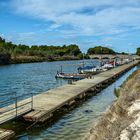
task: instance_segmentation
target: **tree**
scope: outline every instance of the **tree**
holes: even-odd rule
[[[72,44],[70,45],[69,45],[66,52],[70,55],[76,56],[80,54],[81,52],[79,48],[76,44]]]
[[[89,48],[87,52],[89,55],[96,54],[115,54],[115,51],[109,48],[101,46],[97,46],[93,48]]]
[[[16,61],[16,60],[24,58],[26,59],[30,58],[27,56],[38,56],[35,58],[39,58],[41,60],[55,60],[55,59],[59,60],[64,60],[65,58],[72,59],[77,57],[77,59],[79,55],[80,57],[81,52],[79,46],[75,44],[59,46],[49,45],[34,45],[30,47],[26,45],[21,44],[17,45],[10,42],[4,41],[6,40],[1,37],[0,38],[0,48],[1,58],[1,62],[3,61],[4,63],[11,59]],[[23,62],[22,59],[21,62]],[[12,62],[14,62],[13,60]]]
[[[136,54],[140,56],[140,47],[138,49],[137,47],[137,51]]]
[[[3,42],[1,43],[5,43],[5,38],[4,40],[1,36],[0,38],[0,43]]]
[[[7,49],[3,46],[5,45],[3,41],[3,44],[1,41],[0,46],[0,64],[9,64],[11,59],[11,56],[9,52],[7,51],[9,50],[5,50]]]

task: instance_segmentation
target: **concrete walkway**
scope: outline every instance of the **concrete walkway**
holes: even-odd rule
[[[95,76],[91,79],[85,79],[72,83],[74,84],[65,85],[61,87],[56,88],[43,93],[37,94],[39,95],[34,96],[33,101],[33,109],[31,112],[31,105],[29,104],[22,106],[22,104],[26,104],[26,103],[30,102],[31,98],[18,102],[18,106],[20,106],[16,113],[16,110],[12,110],[5,113],[4,109],[5,110],[9,108],[14,108],[15,105],[11,105],[5,108],[0,109],[1,114],[0,115],[0,124],[1,124],[15,118],[16,117],[22,116],[24,114],[23,118],[28,121],[38,122],[39,121],[43,122],[44,121],[53,115],[53,112],[59,109],[65,105],[69,105],[73,102],[78,98],[83,98],[81,97],[86,96],[87,92],[91,90],[93,88],[101,88],[99,87],[103,85],[101,84],[108,84],[108,82],[114,78],[115,78],[139,63],[139,61],[136,61],[110,70],[99,74]]]

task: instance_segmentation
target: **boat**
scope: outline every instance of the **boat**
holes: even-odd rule
[[[68,79],[73,79],[78,80],[90,77],[90,75],[85,73],[81,73],[79,70],[77,73],[72,73],[68,74],[70,73],[65,73],[64,74],[63,69],[62,64],[59,72],[58,70],[55,76],[55,78],[59,78]]]
[[[107,69],[107,68],[100,66],[85,66],[87,67],[82,67],[84,68],[80,67],[78,69],[79,73],[92,73],[97,74],[95,73],[106,71]]]
[[[96,68],[96,72],[103,72],[108,70],[108,69],[101,66],[97,66]]]
[[[109,69],[113,68],[113,65],[111,64],[105,64],[101,67],[108,70]]]
[[[57,72],[56,76],[54,77],[57,78],[70,79],[82,79],[87,78],[90,76],[88,74],[84,74],[80,73],[82,74],[78,73],[72,74],[68,74],[61,72]]]
[[[92,72],[96,71],[96,67],[94,66],[86,66],[84,67],[80,67],[77,69],[79,73],[83,73]]]

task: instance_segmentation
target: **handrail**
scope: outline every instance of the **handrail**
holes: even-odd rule
[[[28,109],[27,107],[28,111],[33,109],[33,93],[25,94],[24,94],[17,96],[17,94],[16,93],[11,95],[13,96],[6,100],[1,99],[1,98],[0,99],[0,100],[4,100],[3,101],[0,101],[0,106],[1,106],[0,111],[0,119],[3,119],[1,120],[0,120],[0,124],[2,123],[5,116],[5,115],[9,115],[9,120],[12,116],[17,117],[19,117],[17,116],[23,112],[18,112],[20,113],[17,112],[22,109],[28,105],[30,105]],[[0,96],[1,97],[3,97],[8,95],[10,94],[1,94]],[[30,99],[31,100],[26,100],[25,97],[29,97],[26,99]],[[23,103],[21,102],[25,99],[25,101]],[[23,111],[25,113],[24,109]],[[23,98],[24,96],[24,99]],[[7,117],[6,118],[7,120]]]

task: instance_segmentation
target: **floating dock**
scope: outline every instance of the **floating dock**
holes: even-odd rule
[[[0,140],[7,140],[12,138],[13,136],[14,138],[15,133],[11,130],[1,129],[0,127]]]
[[[138,64],[140,62],[138,61],[133,61],[132,63],[126,64],[123,65],[107,71],[101,73],[96,75],[89,79],[90,78],[88,78],[62,86],[34,96],[33,98],[33,102],[31,102],[31,98],[26,99],[16,103],[17,108],[15,108],[15,104],[11,105],[7,107],[3,108],[0,109],[0,124],[7,122],[7,121],[15,118],[21,116],[27,121],[30,121],[35,123],[38,122],[43,122],[52,117],[55,111],[57,111],[63,107],[66,106],[70,106],[78,100],[80,100],[86,96],[88,96],[91,94],[93,95],[98,92],[103,88],[106,87],[115,80],[122,75],[122,74]],[[10,108],[14,108],[11,111]],[[9,111],[5,111],[8,110],[9,108]]]

